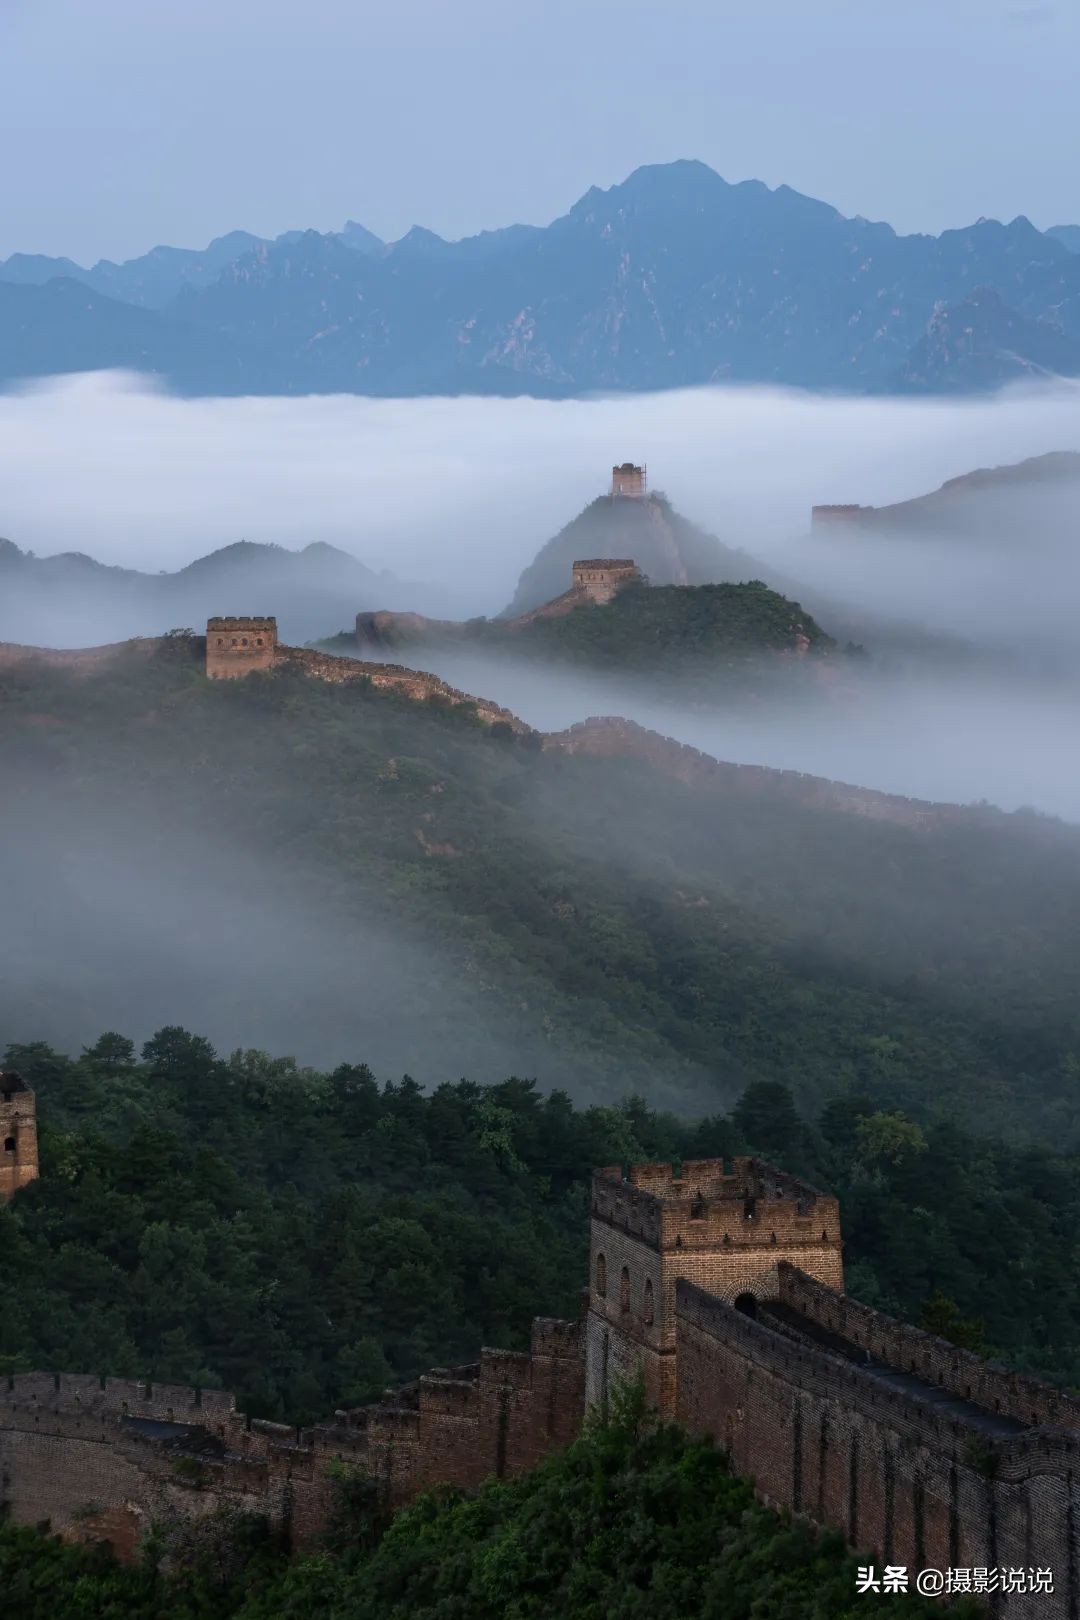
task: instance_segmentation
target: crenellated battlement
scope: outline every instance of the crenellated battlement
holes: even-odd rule
[[[127,1416],[183,1423],[220,1422],[236,1413],[235,1395],[222,1390],[110,1377],[35,1371],[0,1376],[0,1407],[8,1408],[117,1417]]]
[[[21,1523],[43,1523],[71,1539],[106,1539],[130,1555],[155,1516],[198,1516],[229,1504],[263,1514],[298,1547],[318,1536],[334,1509],[337,1464],[345,1463],[374,1481],[386,1505],[400,1507],[435,1485],[474,1490],[487,1478],[519,1474],[578,1436],[587,1403],[604,1403],[618,1381],[641,1376],[651,1404],[692,1431],[713,1436],[766,1502],[834,1527],[878,1557],[921,1567],[1054,1566],[1056,1594],[1037,1620],[1067,1620],[1080,1598],[1080,1406],[1070,1396],[850,1299],[844,1292],[838,1203],[799,1178],[747,1156],[604,1167],[593,1174],[590,1281],[579,1322],[535,1318],[528,1352],[484,1348],[473,1363],[436,1367],[377,1402],[304,1429],[244,1416],[228,1391],[140,1380],[31,1371],[0,1378],[0,1507]],[[1002,1620],[1036,1620],[1035,1611],[1005,1603]]]
[[[735,1158],[729,1171],[722,1160],[685,1161],[678,1171],[669,1163],[647,1163],[631,1166],[625,1176],[620,1167],[607,1167],[593,1174],[592,1218],[618,1228],[660,1251],[799,1243],[841,1245],[838,1200],[820,1193],[809,1184],[752,1158]]]

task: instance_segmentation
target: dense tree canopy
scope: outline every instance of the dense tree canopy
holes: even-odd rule
[[[1080,1131],[1080,959],[1073,945],[1080,890],[1077,832],[1035,816],[973,815],[906,824],[802,802],[781,777],[750,793],[735,778],[689,787],[636,760],[569,757],[485,728],[468,715],[355,685],[336,687],[285,672],[238,682],[206,682],[192,650],[177,642],[156,659],[137,655],[80,678],[38,666],[6,679],[0,712],[13,881],[26,881],[29,920],[57,888],[47,852],[76,846],[102,823],[129,837],[152,881],[156,863],[180,888],[211,861],[257,860],[267,894],[295,897],[342,942],[336,960],[348,959],[351,929],[410,930],[430,952],[429,982],[450,963],[460,969],[442,1048],[455,1074],[474,1068],[465,1054],[477,1028],[500,1025],[508,1058],[547,1085],[615,1101],[630,1088],[683,1113],[729,1106],[748,1083],[769,1079],[789,1086],[802,1110],[816,1112],[836,1090],[860,1090],[919,1119],[944,1108],[977,1123],[1073,1145]],[[98,987],[139,979],[143,964],[120,909],[109,931],[88,915],[86,947],[72,952],[61,1003],[48,982],[16,994],[0,985],[0,1031],[49,1036],[72,1007],[92,1031]],[[258,1032],[291,994],[287,971],[242,983],[227,959],[213,973],[220,1023]],[[79,922],[77,882],[59,891],[50,928],[51,972]],[[348,981],[327,994],[321,1028],[332,1027]],[[204,928],[173,971],[187,972],[214,931]],[[298,1002],[295,1014],[301,1056],[305,1010]],[[164,1015],[195,1020],[183,1003]],[[425,1019],[437,987],[425,984]]]
[[[854,1092],[835,1096],[816,1121],[799,1117],[790,1093],[773,1081],[748,1087],[731,1115],[684,1123],[633,1098],[616,1106],[576,1108],[567,1096],[516,1078],[487,1087],[464,1080],[426,1092],[408,1077],[380,1084],[362,1063],[320,1073],[254,1050],[219,1057],[205,1039],[175,1027],[159,1030],[135,1062],[123,1037],[110,1032],[73,1060],[40,1043],[9,1048],[3,1062],[20,1070],[38,1092],[43,1175],[0,1212],[0,1372],[35,1368],[145,1376],[229,1387],[252,1414],[306,1421],[369,1399],[430,1365],[471,1359],[481,1344],[524,1348],[534,1314],[576,1315],[587,1272],[588,1178],[600,1164],[757,1151],[840,1195],[849,1287],[866,1300],[967,1342],[971,1331],[1011,1362],[1066,1382],[1080,1383],[1080,1304],[1071,1280],[1080,1259],[1080,1156],[969,1135],[949,1122],[922,1127]]]

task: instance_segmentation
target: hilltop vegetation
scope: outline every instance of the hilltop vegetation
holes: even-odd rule
[[[693,689],[704,695],[729,689],[732,677],[763,675],[763,660],[778,654],[824,653],[835,647],[833,641],[798,603],[792,602],[756,579],[743,583],[709,584],[691,587],[631,584],[606,604],[584,601],[567,612],[532,618],[521,624],[481,619],[447,627],[443,622],[426,623],[409,615],[379,623],[381,644],[419,662],[426,646],[443,644],[605,672],[648,675],[653,691],[657,681],[671,683],[682,697]],[[334,650],[353,649],[353,639],[347,634],[323,644]]]
[[[832,640],[798,603],[793,603],[758,580],[741,583],[706,584],[694,587],[631,585],[605,605],[588,604],[566,615],[532,621],[521,633],[546,656],[603,667],[624,668],[634,665],[651,673],[693,671],[718,674],[742,666],[766,652],[824,651],[833,646]]]
[[[208,683],[199,672],[198,649],[177,641],[156,659],[132,658],[83,677],[29,665],[5,676],[0,743],[7,766],[5,877],[25,919],[19,937],[8,936],[0,1025],[19,1040],[117,1021],[156,997],[163,982],[185,987],[179,1014],[229,1043],[273,1028],[275,1043],[347,1057],[359,1038],[352,1010],[372,997],[362,1044],[385,1054],[413,1048],[418,994],[433,1037],[421,1079],[482,1071],[477,1037],[498,1025],[504,1045],[495,1061],[599,1097],[640,1090],[655,1104],[708,1111],[756,1079],[784,1080],[811,1109],[838,1088],[857,1087],[923,1116],[935,1108],[1068,1143],[1076,1140],[1080,967],[1071,945],[1080,892],[1077,833],[1038,816],[908,814],[905,802],[853,795],[846,810],[804,793],[797,778],[743,771],[691,786],[634,759],[569,756],[450,711],[355,684],[334,687],[288,671],[235,683]],[[210,870],[214,877],[181,951],[168,915]],[[429,954],[396,980],[378,976],[406,926]],[[127,842],[95,892],[103,826]],[[246,933],[228,934],[229,912],[255,903],[261,904]],[[333,948],[316,956],[320,928]]]

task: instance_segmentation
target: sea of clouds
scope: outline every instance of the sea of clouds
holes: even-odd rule
[[[860,705],[827,705],[813,715],[660,711],[636,693],[577,677],[546,680],[511,666],[446,671],[547,729],[599,712],[624,712],[728,758],[807,771],[920,797],[1029,805],[1080,820],[1080,766],[1072,743],[1080,567],[1075,485],[1048,493],[1032,519],[991,540],[896,534],[861,541],[810,534],[809,507],[839,500],[881,505],[919,495],[964,472],[1080,446],[1080,388],[1068,383],[1007,391],[985,399],[916,401],[821,396],[763,388],[729,388],[559,402],[469,398],[379,400],[357,397],[179,399],[130,376],[98,374],[55,380],[0,396],[0,534],[42,556],[69,549],[142,570],[173,569],[240,538],[292,547],[325,540],[398,577],[446,586],[466,614],[499,612],[537,549],[606,487],[613,461],[639,460],[684,515],[760,560],[762,577],[803,592],[829,629],[822,603],[1025,659],[1034,668],[1015,678],[1009,669],[913,667],[876,679]],[[340,625],[359,608],[386,604],[341,602]]]

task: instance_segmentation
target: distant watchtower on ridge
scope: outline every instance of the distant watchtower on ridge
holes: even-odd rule
[[[16,1071],[0,1071],[0,1202],[9,1202],[16,1192],[39,1176],[35,1094]]]
[[[612,467],[612,480],[611,499],[622,498],[642,499],[645,495],[647,485],[645,465],[637,466],[629,461]]]
[[[236,678],[273,666],[277,645],[277,626],[275,617],[228,617],[211,617],[207,622],[206,645],[206,673],[209,678]]]

